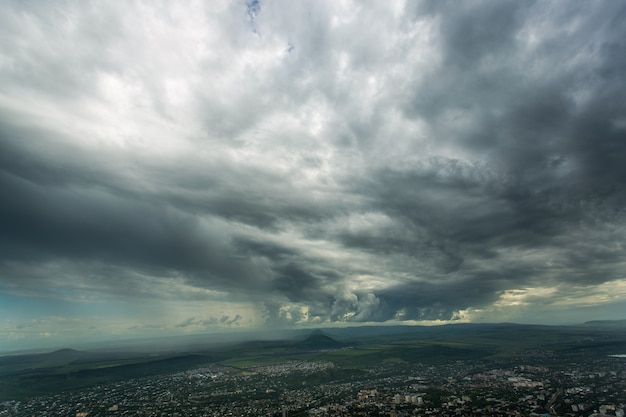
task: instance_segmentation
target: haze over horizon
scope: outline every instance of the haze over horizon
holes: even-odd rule
[[[160,3],[135,1],[65,2],[8,1],[0,14],[0,212],[0,346],[13,349],[120,338],[218,332],[236,329],[273,329],[370,324],[438,324],[458,322],[504,322],[570,324],[599,319],[625,319],[626,304],[626,3],[615,1],[331,1],[297,2],[264,0]]]

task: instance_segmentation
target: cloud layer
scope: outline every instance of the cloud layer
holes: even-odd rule
[[[320,324],[336,322],[491,320],[508,315],[521,319],[537,305],[599,305],[626,301],[622,295],[607,299],[611,287],[624,283],[626,176],[626,7],[619,2],[436,1],[373,3],[327,1],[299,3],[264,0],[249,2],[182,2],[175,5],[146,2],[54,3],[9,2],[0,18],[5,34],[0,41],[0,242],[0,290],[8,299],[21,297],[66,305],[70,316],[91,310],[93,303],[157,302],[168,306],[170,329],[202,329],[207,326]],[[21,313],[13,313],[11,323],[20,321]],[[596,294],[595,303],[580,293]]]

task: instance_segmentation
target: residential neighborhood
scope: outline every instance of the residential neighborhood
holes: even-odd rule
[[[624,417],[626,404],[626,358],[607,356],[565,366],[555,357],[555,366],[533,366],[534,357],[530,352],[518,366],[507,359],[485,362],[465,361],[436,365],[389,363],[364,369],[342,369],[329,362],[289,361],[245,368],[237,368],[218,365],[169,374],[101,385],[78,391],[39,397],[21,401],[7,401],[0,404],[0,417],[50,417],[143,416],[147,417],[178,416],[200,417],[225,416],[301,416],[321,417],[342,416],[521,416],[609,416]]]

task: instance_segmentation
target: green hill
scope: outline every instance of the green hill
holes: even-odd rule
[[[309,335],[304,341],[298,343],[297,347],[301,349],[316,350],[330,349],[334,349],[342,347],[342,343],[339,342],[326,334],[320,330],[316,330]]]

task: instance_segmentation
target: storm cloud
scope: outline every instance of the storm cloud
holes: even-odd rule
[[[163,303],[169,312],[158,324],[171,331],[239,326],[321,325],[342,322],[433,322],[510,319],[542,321],[533,307],[550,308],[601,307],[626,302],[625,284],[624,245],[626,241],[626,6],[615,1],[520,2],[512,1],[324,2],[255,1],[163,4],[139,2],[51,3],[7,2],[0,17],[4,33],[0,46],[0,292],[14,303],[5,316],[20,332],[42,318],[29,313],[46,304],[65,305],[65,315],[99,315],[89,303]],[[153,325],[128,313],[130,325]],[[22,337],[5,329],[4,337]]]

